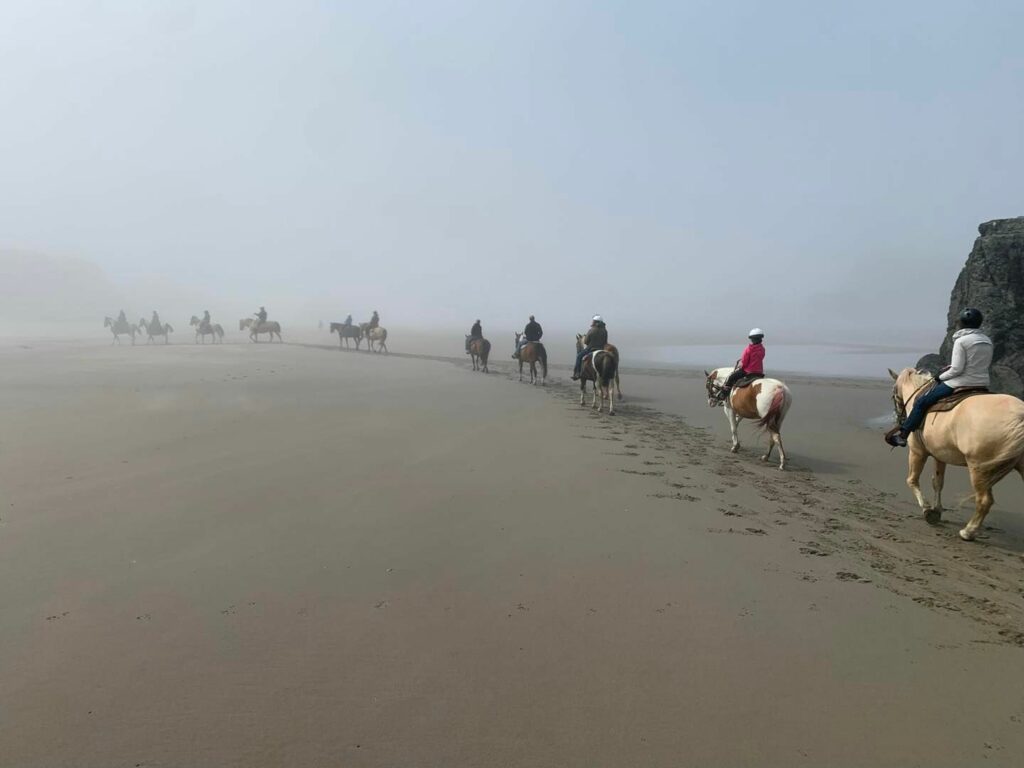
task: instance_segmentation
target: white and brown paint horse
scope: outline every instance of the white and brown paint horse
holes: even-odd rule
[[[131,338],[131,344],[135,346],[135,339],[138,329],[127,321],[106,316],[104,323],[104,327],[109,327],[113,335],[112,345],[116,343],[121,344],[119,335],[129,335]]]
[[[471,356],[472,364],[474,371],[482,370],[484,373],[488,373],[488,360],[491,348],[491,344],[487,339],[481,338],[476,338],[472,339],[467,335],[466,337],[468,349]]]
[[[152,323],[141,317],[138,326],[140,330],[144,330],[147,335],[147,343],[154,343],[157,336],[164,336],[165,344],[169,344],[169,333],[173,332],[173,327],[168,323]]]
[[[222,342],[224,335],[223,327],[219,324],[213,324],[205,325],[197,316],[193,315],[190,320],[190,326],[195,327],[195,342],[200,344],[200,339],[205,345],[205,337],[208,335],[212,336],[214,343],[218,343]]]
[[[361,324],[362,332],[366,339],[369,352],[389,352],[386,343],[388,333],[386,329],[380,326],[370,327],[368,323]],[[373,347],[376,342],[376,349]]]
[[[771,378],[761,378],[742,388],[733,387],[727,400],[720,399],[725,382],[736,368],[729,366],[714,369],[710,372],[705,371],[708,402],[711,407],[722,406],[729,422],[732,443],[731,452],[739,452],[740,444],[738,429],[741,420],[753,420],[769,433],[770,439],[767,451],[760,459],[766,462],[770,460],[773,449],[777,444],[780,457],[779,469],[784,470],[786,466],[786,456],[780,433],[782,424],[792,404],[792,393],[782,381]]]
[[[250,340],[257,343],[259,334],[268,334],[272,343],[275,336],[277,336],[278,341],[283,343],[280,324],[276,321],[266,321],[260,322],[252,318],[244,318],[239,320],[239,330],[250,330]]]
[[[616,348],[607,344],[603,349],[597,350],[587,355],[582,361],[580,370],[581,406],[585,406],[585,397],[588,381],[593,381],[594,388],[593,408],[599,412],[607,399],[608,405],[608,415],[614,415],[614,407],[613,386],[617,383],[618,373],[618,352]],[[584,349],[583,335],[576,334],[576,348],[578,353]],[[621,400],[621,390],[619,396]]]
[[[343,346],[348,349],[351,348],[349,340],[354,338],[357,351],[359,349],[362,338],[362,330],[358,325],[335,322],[330,322],[330,332],[339,334],[339,346]]]
[[[958,534],[966,541],[974,540],[994,501],[992,487],[1015,469],[1024,478],[1024,401],[1009,395],[989,394],[966,398],[951,411],[927,414],[921,429],[911,434],[908,440],[908,485],[929,523],[937,523],[941,518],[942,508],[941,496],[947,464],[967,467],[974,492],[975,514]],[[894,381],[893,398],[898,421],[904,418],[915,399],[935,379],[931,374],[908,368],[899,373],[889,372]],[[920,488],[919,480],[929,456],[935,460],[933,483],[935,498],[931,505],[926,502]]]

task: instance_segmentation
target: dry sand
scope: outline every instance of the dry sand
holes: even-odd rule
[[[705,407],[698,377],[625,374],[626,402],[614,418],[578,409],[575,391],[557,382],[545,390],[516,382],[496,349],[497,371],[486,377],[449,362],[287,345],[127,347],[51,343],[0,348],[0,766],[932,766],[1019,765],[1024,749],[1024,496],[1016,477],[1001,484],[985,541],[966,545],[955,536],[967,510],[951,511],[941,527],[926,526],[902,485],[906,456],[889,452],[864,422],[888,410],[888,389],[882,382],[795,381],[795,408],[784,432],[795,470],[784,474],[756,462],[754,451],[728,454],[724,417]]]

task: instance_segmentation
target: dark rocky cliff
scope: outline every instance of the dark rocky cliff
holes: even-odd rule
[[[958,314],[962,308],[972,306],[981,310],[985,316],[984,329],[994,343],[993,388],[1020,396],[1024,395],[1024,217],[989,221],[979,226],[979,236],[952,290],[947,320],[947,331],[938,355],[928,355],[920,360],[919,367],[935,370],[948,363],[952,346],[952,334],[956,330]]]

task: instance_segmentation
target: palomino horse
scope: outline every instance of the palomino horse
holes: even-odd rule
[[[195,342],[200,344],[200,339],[205,345],[205,335],[212,335],[214,343],[221,343],[225,334],[220,324],[212,324],[204,325],[200,319],[193,315],[190,320],[190,326],[195,326]]]
[[[339,346],[342,346],[343,340],[345,348],[350,348],[349,339],[354,339],[357,351],[359,349],[362,337],[362,332],[360,327],[352,324],[330,322],[330,333],[338,333],[339,339]]]
[[[147,334],[147,343],[155,343],[155,337],[163,336],[165,340],[165,344],[169,344],[169,333],[173,332],[173,328],[169,323],[163,324],[158,323],[152,324],[143,318],[139,322],[138,326],[140,330],[144,330]]]
[[[515,332],[515,344],[519,351],[518,359],[519,363],[519,381],[523,381],[523,363],[528,363],[530,367],[530,383],[535,385],[539,383],[543,386],[546,385],[546,379],[548,372],[546,349],[541,342],[527,341],[519,348],[520,341],[523,334],[519,332]],[[538,376],[537,363],[541,363],[542,376]]]
[[[258,334],[269,334],[271,343],[276,334],[279,342],[283,342],[280,325],[277,321],[268,321],[260,322],[251,318],[244,318],[239,321],[239,330],[250,329],[250,340],[258,343]]]
[[[581,406],[585,406],[585,396],[588,381],[593,381],[594,388],[593,408],[599,412],[607,398],[608,404],[608,415],[614,415],[614,409],[613,385],[617,381],[618,363],[617,349],[613,348],[614,352],[609,350],[607,346],[603,349],[596,350],[585,357],[580,370]],[[576,348],[578,353],[584,349],[583,335],[576,334]],[[600,395],[600,405],[598,400]]]
[[[760,459],[765,462],[769,461],[774,447],[778,446],[780,457],[779,470],[785,470],[786,458],[780,432],[782,423],[792,404],[792,395],[788,387],[781,381],[770,378],[762,378],[743,388],[732,387],[728,400],[723,402],[719,398],[725,382],[736,368],[730,366],[715,369],[709,373],[705,371],[709,406],[714,407],[722,405],[730,424],[733,454],[739,451],[740,445],[738,430],[739,422],[744,419],[755,420],[758,426],[768,431],[770,440],[767,451]]]
[[[137,328],[126,321],[105,316],[104,327],[109,327],[113,335],[112,345],[115,343],[120,344],[120,335],[130,335],[132,345],[135,345],[135,337],[137,332]]]
[[[481,370],[485,373],[488,373],[488,359],[491,348],[491,344],[487,339],[479,338],[470,340],[469,336],[466,337],[474,371]]]
[[[388,333],[385,328],[378,326],[364,330],[364,334],[366,338],[368,347],[368,351],[385,352],[389,352],[386,343]],[[375,341],[378,346],[374,349]]]
[[[1015,469],[1024,477],[1024,401],[1009,395],[989,394],[967,398],[950,411],[928,415],[921,430],[914,432],[908,440],[909,475],[906,481],[929,523],[938,523],[942,513],[941,494],[947,465],[967,466],[975,498],[975,513],[959,534],[964,541],[974,540],[994,501],[991,487]],[[898,373],[888,371],[894,380],[893,397],[898,422],[903,420],[917,395],[925,390],[934,377],[930,374],[908,368]],[[919,480],[929,456],[935,459],[935,473],[933,478],[934,504],[927,504],[920,489]]]

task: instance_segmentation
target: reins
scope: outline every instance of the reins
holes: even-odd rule
[[[907,417],[907,402],[914,399],[921,391],[930,385],[934,385],[934,379],[929,379],[924,382],[914,390],[908,399],[904,401],[897,390],[899,388],[894,386],[893,398],[897,424],[901,428]]]

